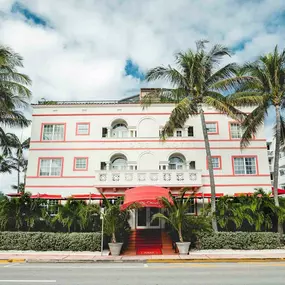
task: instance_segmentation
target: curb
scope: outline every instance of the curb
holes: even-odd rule
[[[0,259],[0,264],[13,263],[23,263],[27,261],[24,259]]]
[[[86,260],[75,260],[53,259],[28,259],[21,261],[28,263],[70,263],[68,264],[77,263],[244,263],[261,262],[259,263],[266,262],[284,262],[285,258],[239,258],[241,259],[233,258],[234,259],[226,258],[222,259],[154,259],[134,260],[130,259],[112,260],[98,260],[94,259]]]
[[[178,259],[180,260],[174,259],[168,259],[162,260],[164,259],[159,260],[151,259],[146,260],[146,263],[242,263],[261,262],[284,262],[285,258],[243,258],[237,259],[238,258],[229,259],[231,258],[223,259]]]

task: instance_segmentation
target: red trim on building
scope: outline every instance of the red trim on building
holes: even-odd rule
[[[47,177],[51,178],[58,177],[62,177],[63,175],[64,161],[64,157],[38,157],[38,161],[37,174],[38,177],[47,178]],[[48,160],[55,159],[60,159],[62,160],[61,169],[60,176],[45,176],[41,175],[40,177],[40,160],[42,159],[50,159]]]
[[[168,147],[170,148],[164,147],[158,147],[154,148],[144,147],[138,148],[140,147],[132,148],[121,148],[115,147],[113,148],[65,148],[31,148],[30,151],[64,151],[83,150],[98,150],[102,151],[107,150],[107,151],[112,150],[177,150],[177,147]],[[179,150],[203,150],[206,148],[204,147],[180,147]],[[211,147],[211,149],[239,149],[240,151],[240,147]],[[266,145],[265,147],[247,147],[247,149],[267,149]]]
[[[66,123],[64,122],[44,122],[46,123],[41,123],[40,141],[41,142],[66,142]],[[57,140],[43,140],[43,131],[44,125],[64,125],[64,139],[59,141]]]
[[[65,178],[72,178],[73,180],[73,178],[77,179],[80,178],[84,179],[82,178],[87,179],[89,178],[92,179],[90,178],[94,179],[96,177],[94,176],[82,176],[76,175],[78,176],[51,176],[53,177],[47,176],[28,176],[25,178],[30,179],[40,179],[53,178],[51,179],[62,178],[60,179]]]
[[[214,177],[236,177],[236,176],[240,177],[242,176],[246,177],[249,176],[245,174],[241,175],[237,175],[229,174],[231,175],[223,174],[215,174]],[[254,175],[250,175],[252,176],[261,177],[270,177],[270,174],[258,174]],[[204,174],[200,176],[204,177],[210,177],[210,175],[206,174]]]
[[[88,167],[89,159],[88,157],[74,157],[73,164],[73,171],[88,171]],[[77,169],[76,166],[76,159],[86,159],[86,168],[82,169]]]
[[[115,143],[130,142],[161,142],[161,139],[129,139],[121,140],[107,139],[104,139],[100,140],[76,140],[56,141],[52,142],[55,143],[112,143],[117,142]],[[171,138],[167,138],[167,140],[163,142],[165,143],[170,142],[204,142],[204,140],[192,139],[194,140],[187,138],[183,139]],[[228,139],[209,139],[210,142],[232,142],[232,140]],[[48,143],[51,141],[42,141],[32,140],[31,143]],[[256,139],[253,141],[266,142],[266,139]]]
[[[25,188],[93,188],[94,190],[95,186],[77,185],[79,186],[73,185],[26,185]]]

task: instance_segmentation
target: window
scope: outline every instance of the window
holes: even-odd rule
[[[129,168],[131,170],[137,170],[137,165],[130,165]]]
[[[252,175],[257,174],[256,159],[255,157],[235,157],[234,160],[234,174],[239,175],[245,174],[250,175]]]
[[[176,169],[178,170],[179,169],[184,169],[185,162],[185,158],[180,155],[176,155],[178,156],[172,156],[169,158],[169,162],[168,167],[170,169],[174,169],[172,170]]]
[[[62,172],[63,159],[61,158],[57,158],[49,159],[51,158],[47,158],[45,159],[40,159],[40,163],[39,176],[61,176]]]
[[[74,158],[74,170],[88,170],[88,158],[84,157],[76,157],[78,158]]]
[[[220,161],[220,157],[212,157],[212,165],[214,169],[220,169],[221,168]]]
[[[177,130],[176,133],[176,137],[182,137],[182,131],[181,130]]]
[[[48,200],[44,201],[41,205],[41,207],[46,209],[48,213],[52,216],[56,215],[58,212],[59,206],[58,208],[59,202],[59,200],[55,200],[57,199],[53,200]]]
[[[76,126],[76,135],[89,135],[90,131],[90,123],[77,123]]]
[[[101,162],[100,165],[100,170],[107,170],[107,163],[105,162]]]
[[[108,135],[108,129],[106,128],[102,128],[102,137],[107,137]]]
[[[206,122],[206,126],[208,134],[218,134],[218,131],[217,122]]]
[[[189,166],[189,168],[193,170],[194,169],[196,169],[196,165],[195,161],[190,161]]]
[[[194,128],[195,127],[191,126],[189,127],[188,128],[188,137],[193,137],[194,135]]]
[[[166,170],[167,169],[167,165],[159,165],[159,170]]]
[[[43,127],[42,140],[47,141],[62,141],[64,140],[65,126],[64,124],[44,124]]]
[[[241,124],[235,123],[230,123],[230,137],[233,139],[240,139],[242,137],[243,133],[242,129],[240,125]]]
[[[130,132],[130,136],[133,137],[137,137],[137,131],[135,130],[131,130]]]

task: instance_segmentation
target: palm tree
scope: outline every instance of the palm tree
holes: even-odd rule
[[[171,102],[176,104],[167,122],[162,131],[163,138],[172,135],[175,128],[182,128],[189,117],[200,115],[204,139],[210,179],[211,193],[211,203],[212,225],[214,231],[217,231],[217,223],[215,215],[216,206],[215,189],[215,182],[214,178],[211,152],[205,120],[204,109],[206,105],[211,106],[223,113],[237,120],[242,120],[243,114],[228,103],[226,98],[222,93],[228,92],[239,86],[243,82],[247,81],[250,78],[236,75],[237,66],[234,62],[221,67],[221,60],[226,56],[230,56],[230,52],[227,48],[220,45],[215,45],[207,52],[205,48],[205,41],[198,41],[196,51],[190,49],[185,52],[180,52],[176,54],[176,62],[177,68],[170,66],[165,67],[163,66],[156,67],[148,71],[146,75],[146,80],[149,81],[163,79],[169,82],[173,88],[169,89],[158,89],[146,95],[142,98],[142,104],[145,108],[153,103],[167,103]]]
[[[13,171],[11,170],[16,170],[16,168],[14,164],[14,162],[11,157],[5,157],[0,155],[0,173],[10,173]]]
[[[15,157],[11,158],[14,163],[17,173],[17,185],[19,189],[20,187],[20,176],[21,172],[24,172],[24,183],[25,185],[27,166],[28,162],[26,158],[25,160],[24,154],[24,150],[25,150],[29,149],[30,145],[30,138],[27,139],[22,142],[18,137],[18,136],[12,133],[7,133],[9,134],[6,134],[8,144],[7,148],[15,150]]]
[[[164,209],[165,207],[166,214],[160,213],[153,215],[152,220],[159,219],[165,220],[168,224],[170,224],[177,233],[179,238],[179,241],[183,243],[184,242],[183,235],[183,228],[186,223],[187,217],[188,217],[188,213],[192,197],[193,196],[189,196],[186,200],[185,198],[184,200],[185,194],[188,189],[184,189],[181,193],[179,197],[176,199],[170,192],[169,194],[171,198],[171,200],[165,197],[161,197],[160,200],[163,206]]]
[[[255,62],[247,64],[241,69],[239,74],[250,76],[252,79],[237,89],[236,93],[229,96],[229,101],[236,106],[251,106],[255,108],[247,117],[242,124],[244,131],[241,141],[241,146],[244,147],[248,146],[252,137],[256,134],[259,128],[264,122],[270,108],[273,107],[275,111],[275,121],[276,125],[275,138],[275,148],[274,171],[273,176],[274,198],[275,206],[279,208],[278,190],[279,162],[279,158],[281,143],[284,144],[285,132],[285,122],[280,112],[285,109],[285,49],[280,52],[279,53],[277,45],[272,52],[259,57]],[[278,224],[278,231],[282,236],[283,232],[283,225],[280,221]]]
[[[123,212],[120,209],[120,207],[122,200],[121,198],[116,199],[113,204],[112,202],[107,199],[103,193],[101,192],[102,198],[103,196],[104,210],[103,216],[104,222],[104,231],[106,235],[111,236],[111,243],[116,243],[117,241],[116,235],[117,231],[121,228],[121,217]]]
[[[0,45],[0,146],[5,146],[7,142],[3,126],[14,127],[26,127],[29,125],[30,121],[26,119],[22,111],[22,109],[28,106],[28,100],[31,96],[31,91],[27,88],[31,83],[30,79],[26,74],[19,73],[17,69],[23,67],[23,58],[18,54],[9,48]]]

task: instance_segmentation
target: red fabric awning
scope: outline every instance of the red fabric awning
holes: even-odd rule
[[[35,194],[30,197],[33,199],[40,199],[55,200],[61,200],[62,198],[62,196],[61,195],[57,195],[43,194],[37,193],[39,194]]]
[[[285,194],[285,190],[283,189],[279,189],[278,187],[277,191],[278,189],[278,195],[284,195]],[[272,187],[272,194],[274,194],[274,187]]]
[[[89,194],[75,194],[70,197],[70,198],[84,200],[89,200],[89,199],[93,200],[97,199],[95,200],[103,199],[102,195],[100,194],[91,193]],[[123,194],[105,194],[103,195],[107,198],[115,198],[123,196]]]
[[[21,197],[22,195],[22,193],[9,193],[11,194],[7,194],[7,196],[12,197]]]
[[[169,190],[166,189],[161,187],[153,186],[140,186],[125,191],[125,196],[124,203],[121,207],[122,210],[124,210],[134,203],[138,203],[139,204],[143,207],[149,207],[162,208],[162,205],[158,198],[164,197],[168,198],[171,203],[171,199],[169,194]]]

